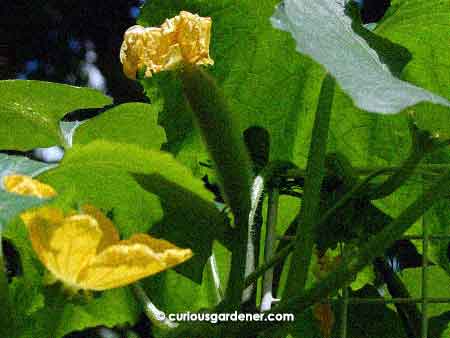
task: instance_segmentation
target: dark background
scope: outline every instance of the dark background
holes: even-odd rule
[[[119,0],[109,1],[87,0],[28,0],[8,1],[2,0],[0,23],[0,79],[20,78],[41,80],[85,86],[96,86],[114,98],[115,103],[144,100],[141,88],[133,81],[128,80],[123,74],[119,58],[119,52],[123,34],[126,29],[135,23],[135,19],[144,0]],[[364,22],[374,22],[381,18],[389,4],[389,0],[365,0],[362,15]]]

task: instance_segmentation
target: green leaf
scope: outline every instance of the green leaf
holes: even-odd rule
[[[373,283],[375,279],[375,274],[372,265],[368,265],[362,270],[357,274],[355,281],[350,284],[350,286],[352,290],[357,291],[363,288],[366,284]]]
[[[0,178],[3,182],[3,177],[8,175],[15,174],[19,174],[31,176],[33,177],[56,166],[55,164],[49,164],[37,161],[31,160],[26,157],[22,156],[16,156],[0,153]]]
[[[96,141],[85,145],[76,145],[67,152],[59,167],[46,173],[39,178],[50,184],[58,191],[63,191],[71,188],[75,189],[75,196],[79,203],[90,203],[107,211],[112,211],[113,220],[124,237],[128,237],[137,232],[150,232],[169,240],[181,247],[189,247],[194,251],[194,257],[179,268],[192,277],[200,278],[204,263],[211,251],[211,243],[214,238],[224,238],[226,217],[217,210],[213,202],[213,196],[203,185],[202,181],[193,177],[189,170],[174,159],[171,154],[151,149],[146,150],[134,145],[102,141]],[[131,173],[145,175],[145,190],[136,182]]]
[[[139,307],[131,292],[128,288],[121,288],[105,291],[100,295],[92,299],[68,299],[58,288],[52,287],[48,287],[45,291],[46,306],[29,317],[23,318],[16,337],[19,338],[36,337],[43,338],[60,338],[72,332],[102,325],[109,327],[126,325],[127,324],[132,325],[137,321],[140,312]]]
[[[182,247],[188,247],[193,250],[194,256],[189,261],[178,267],[178,270],[184,272],[199,282],[201,278],[203,267],[211,253],[213,239],[219,239],[225,242],[225,236],[224,232],[227,222],[225,214],[221,213],[214,204],[211,199],[204,199],[196,194],[195,184],[189,189],[188,189],[172,179],[168,179],[156,173],[147,175],[134,175],[135,179],[144,189],[157,195],[161,202],[164,213],[164,217],[162,221],[152,227],[151,233],[157,236],[173,242]],[[193,176],[184,178],[183,183],[188,180],[195,183]],[[186,170],[178,164],[180,169]]]
[[[78,205],[70,205],[70,207],[76,207],[83,204],[92,204],[110,214],[114,222],[123,236],[128,237],[137,232],[146,232],[157,222],[162,218],[162,211],[160,203],[156,196],[145,191],[139,186],[128,172],[128,168],[144,168],[149,165],[143,159],[140,147],[129,146],[101,141],[97,141],[86,145],[78,145],[68,150],[63,160],[58,167],[45,173],[39,177],[41,181],[51,185],[60,195],[70,191],[73,201]]]
[[[0,94],[2,98],[0,105],[1,116],[0,131],[0,149],[23,150],[29,150],[33,148],[61,145],[63,141],[59,127],[59,120],[66,114],[71,111],[84,108],[95,108],[110,104],[113,100],[103,94],[92,89],[40,81],[10,80],[0,81]]]
[[[35,197],[17,195],[17,194],[7,192],[0,189],[0,232],[3,226],[7,226],[8,222],[10,221],[20,213],[30,208],[36,207],[41,205],[47,202],[48,200]]]
[[[210,309],[218,304],[218,300],[213,278],[210,274],[210,270],[205,268],[201,280],[201,285],[171,270],[167,270],[146,280],[143,284],[147,294],[151,300],[158,308],[166,313],[198,312],[208,308]],[[231,254],[225,247],[221,246],[218,242],[214,242],[213,251],[217,264],[217,272],[221,282],[222,289],[225,289],[230,267],[230,260]],[[164,337],[164,332],[159,332],[156,330],[152,333],[157,337]]]
[[[433,298],[450,298],[450,278],[446,272],[439,266],[429,266],[427,269],[427,287],[428,297]],[[411,297],[418,298],[422,297],[422,269],[420,268],[404,269],[399,275],[410,293]],[[450,310],[450,304],[442,303],[436,303],[432,304],[429,304],[427,309],[428,317],[439,316]]]
[[[109,327],[128,324],[133,325],[138,319],[140,312],[140,308],[131,291],[129,288],[119,288],[103,292],[100,298],[88,300],[87,304],[68,304],[65,300],[64,304],[55,334],[56,337],[61,337],[71,332],[101,325]],[[55,307],[55,311],[61,310]]]
[[[346,2],[334,0],[309,0],[303,1],[286,0],[278,8],[272,19],[274,26],[292,34],[297,43],[297,51],[309,56],[324,66],[331,75],[335,77],[340,86],[353,100],[356,106],[367,111],[386,114],[399,112],[410,106],[425,101],[450,107],[450,102],[444,98],[403,81],[393,76],[386,62],[366,40],[355,32],[353,25],[361,25],[361,23],[355,23],[348,14],[350,9]]]
[[[158,114],[158,110],[155,105],[151,105],[142,103],[126,103],[112,108],[93,118],[88,120],[82,125],[78,127],[74,136],[74,144],[86,144],[97,139],[101,139],[116,142],[135,144],[145,148],[160,149],[162,144],[166,142],[165,131],[157,124]]]
[[[375,33],[407,48],[411,55],[411,60],[402,71],[401,75],[402,79],[440,95],[450,100],[450,93],[448,89],[450,81],[450,74],[448,70],[450,65],[450,51],[447,42],[449,38],[450,28],[448,21],[450,14],[450,0],[431,0],[426,2],[419,0],[394,0],[382,20],[375,29]],[[428,104],[422,104],[414,108],[417,122],[423,128],[450,138],[450,127],[449,108]]]

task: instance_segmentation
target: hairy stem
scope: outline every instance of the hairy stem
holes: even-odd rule
[[[247,254],[247,245],[249,233],[248,228],[251,198],[250,193],[252,178],[251,162],[242,136],[237,121],[230,110],[226,101],[213,78],[200,68],[186,66],[181,75],[184,93],[191,107],[205,144],[214,163],[225,200],[233,213],[235,221],[237,238],[233,241],[232,256],[230,276],[226,292],[226,298],[223,305],[229,309],[234,309],[240,306],[244,288],[245,270]]]

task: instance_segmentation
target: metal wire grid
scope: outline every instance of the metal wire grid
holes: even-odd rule
[[[450,303],[450,298],[438,298],[428,297],[428,277],[427,272],[429,264],[428,256],[429,240],[450,240],[450,235],[430,235],[428,228],[425,223],[425,219],[423,217],[422,224],[422,236],[403,236],[402,239],[411,240],[421,240],[423,246],[422,259],[421,298],[393,298],[389,299],[371,298],[349,298],[348,288],[343,289],[342,306],[342,311],[340,332],[341,338],[348,338],[348,308],[349,304],[381,304],[404,303],[413,303],[422,305],[421,322],[421,338],[428,338],[428,305],[432,303]]]

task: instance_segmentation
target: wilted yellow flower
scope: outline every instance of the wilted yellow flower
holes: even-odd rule
[[[145,76],[150,78],[153,73],[173,69],[183,63],[198,65],[211,65],[215,62],[209,56],[210,35],[212,20],[208,17],[201,17],[185,11],[181,11],[179,15],[171,19],[167,19],[159,28],[155,27],[145,28],[138,25],[130,27],[124,34],[124,40],[120,52],[120,59],[123,65],[123,69],[126,76],[132,79],[136,79],[136,72],[144,66],[146,67]]]
[[[137,234],[126,240],[120,240],[119,235],[112,222],[96,208],[92,206],[83,206],[81,214],[64,215],[62,211],[56,208],[46,207],[23,213],[21,217],[28,229],[32,245],[40,260],[56,279],[62,281],[67,288],[73,291],[84,290],[104,290],[123,286],[134,282],[140,279],[160,272],[185,261],[191,257],[192,253],[190,249],[181,249],[167,241],[154,238],[146,234]]]
[[[329,303],[316,303],[313,307],[313,313],[314,317],[318,322],[320,331],[323,337],[324,338],[330,338],[332,333],[335,322],[335,318],[333,310]]]
[[[335,316],[332,308],[330,303],[316,303],[313,307],[313,314],[318,323],[319,328],[323,338],[330,338],[332,333],[333,328],[335,323]],[[336,266],[340,264],[341,260],[341,256],[334,256],[327,251],[323,254],[316,251],[318,258],[317,265],[313,269],[313,273],[316,278],[320,280],[325,278]]]
[[[46,184],[40,182],[28,176],[22,175],[10,175],[3,178],[3,183],[6,191],[22,195],[39,197],[40,198],[48,198],[56,196],[56,191],[50,186]]]

